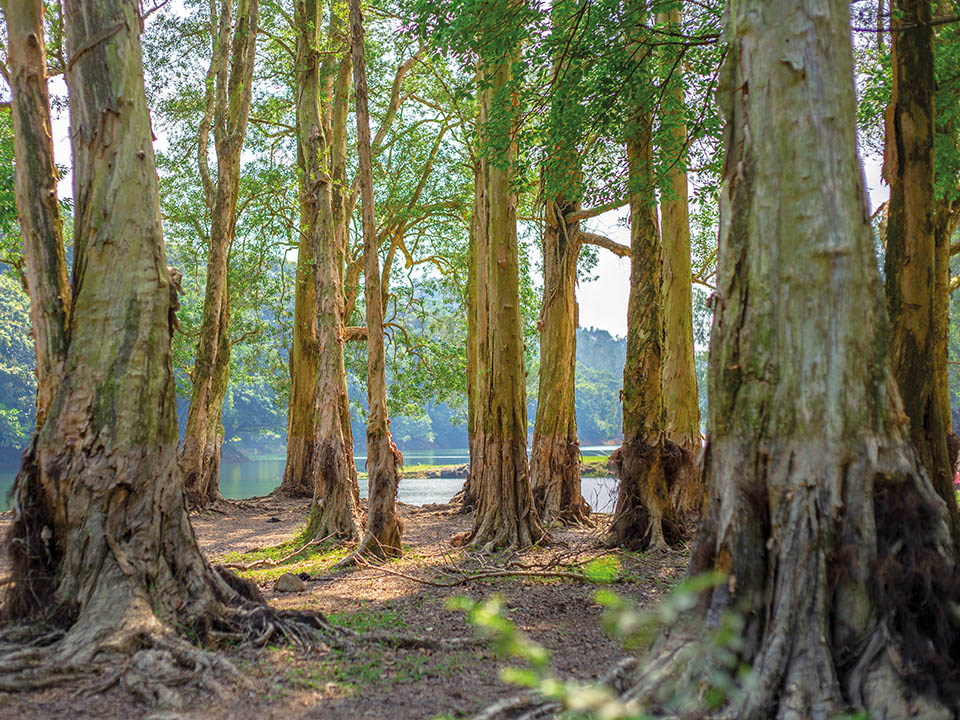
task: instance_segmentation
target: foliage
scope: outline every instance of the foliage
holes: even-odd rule
[[[646,720],[651,717],[637,700],[624,701],[605,685],[579,683],[561,679],[552,669],[549,651],[520,632],[504,614],[504,602],[500,596],[492,596],[480,602],[464,597],[451,598],[449,607],[467,612],[469,621],[491,640],[493,647],[500,656],[524,661],[522,667],[503,667],[500,674],[504,681],[532,689],[548,700],[556,701],[575,716],[608,720]],[[738,613],[726,613],[713,628],[709,628],[702,642],[689,645],[674,663],[686,667],[690,677],[709,677],[709,682],[658,688],[654,700],[664,710],[681,714],[718,709],[736,695],[749,688],[752,678],[749,668],[738,663],[738,652],[743,646],[743,619]],[[595,592],[594,600],[607,608],[604,619],[606,630],[621,640],[627,649],[636,650],[649,646],[657,632],[680,621],[697,603],[700,593],[727,580],[721,573],[708,573],[686,581],[673,590],[667,598],[654,608],[641,610],[635,603],[606,590]]]
[[[0,447],[20,448],[25,445],[34,426],[36,379],[33,369],[35,363],[29,312],[29,301],[19,282],[8,273],[0,273]]]

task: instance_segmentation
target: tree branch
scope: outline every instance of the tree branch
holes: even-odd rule
[[[589,244],[604,248],[620,257],[630,257],[630,248],[627,246],[612,240],[604,236],[593,233],[581,232],[579,237],[583,243]]]

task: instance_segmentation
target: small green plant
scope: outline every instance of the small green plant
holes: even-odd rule
[[[553,671],[549,651],[520,632],[505,615],[502,597],[495,595],[478,603],[464,597],[451,598],[448,607],[466,612],[471,623],[488,635],[496,652],[502,657],[522,660],[523,666],[501,668],[503,681],[535,690],[547,700],[559,702],[566,710],[580,716],[605,720],[647,720],[650,716],[634,701],[624,701],[609,687],[599,684],[582,684],[560,679]],[[740,636],[743,625],[742,618],[736,613],[728,613],[708,632],[706,641],[690,645],[685,657],[676,661],[686,665],[685,684],[663,685],[655,698],[659,704],[682,712],[717,709],[748,687],[751,680],[750,669],[738,662],[738,652],[743,648]],[[639,609],[635,603],[607,590],[597,591],[595,600],[606,607],[604,623],[609,632],[621,639],[628,649],[648,648],[659,629],[675,623],[696,604],[699,593],[724,581],[724,575],[713,573],[699,576],[683,583],[654,609]],[[616,579],[620,566],[604,556],[584,567],[585,574],[594,575],[597,581]]]

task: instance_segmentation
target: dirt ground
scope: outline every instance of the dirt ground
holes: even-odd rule
[[[363,567],[337,572],[313,572],[304,592],[283,594],[273,591],[274,580],[254,574],[269,602],[278,607],[321,610],[333,623],[362,632],[393,632],[436,638],[467,638],[476,635],[461,612],[447,609],[447,598],[464,595],[476,600],[498,593],[504,598],[508,616],[520,630],[549,649],[559,676],[585,681],[599,677],[627,652],[601,628],[602,608],[592,600],[598,586],[554,577],[518,577],[468,581],[455,587],[436,587],[428,582],[450,582],[482,569],[580,570],[580,563],[612,554],[620,565],[620,579],[609,588],[645,606],[657,602],[683,575],[686,558],[681,552],[638,554],[600,550],[597,540],[610,518],[598,515],[595,528],[552,531],[553,543],[518,556],[483,556],[450,546],[450,537],[471,527],[472,516],[457,514],[452,506],[402,506],[404,557],[378,567]],[[91,695],[93,684],[0,695],[0,718],[150,718],[157,720],[196,718],[270,720],[387,718],[405,720],[469,716],[493,702],[519,692],[500,680],[499,669],[506,663],[484,642],[455,650],[398,650],[366,643],[349,653],[326,649],[305,653],[280,645],[257,650],[223,651],[250,682],[249,688],[226,684],[219,693],[184,689],[182,707],[163,710],[145,708],[120,686]],[[264,498],[249,501],[227,502],[192,518],[200,545],[214,562],[230,553],[245,552],[290,540],[303,525],[309,503]],[[9,574],[6,558],[0,557],[0,578]],[[0,514],[0,532],[4,532],[10,513]]]

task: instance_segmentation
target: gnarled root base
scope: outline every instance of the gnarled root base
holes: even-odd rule
[[[270,495],[292,498],[311,498],[314,493],[314,483],[311,471],[313,466],[314,444],[312,439],[288,437],[287,448],[287,455],[282,482]]]
[[[550,436],[535,436],[530,459],[530,475],[534,502],[542,522],[546,525],[557,523],[564,525],[590,525],[591,506],[581,497],[581,484],[579,444],[576,437],[554,435]]]
[[[602,543],[607,547],[619,547],[640,551],[679,545],[687,536],[687,529],[680,515],[675,511],[670,498],[673,479],[694,461],[690,454],[667,439],[651,446],[638,437],[625,444],[612,454],[609,464],[621,479],[617,504],[612,524]]]
[[[689,654],[726,612],[740,613],[744,624],[738,661],[752,666],[752,679],[733,695],[720,716],[749,720],[823,719],[853,710],[889,718],[954,718],[960,708],[960,586],[946,508],[921,468],[912,447],[873,440],[849,445],[726,442],[708,447],[707,463],[713,496],[691,559],[690,574],[716,568],[729,578],[706,593],[690,621],[661,633],[627,696],[656,712],[678,714],[703,709],[702,698],[690,695],[678,706],[676,688],[701,688],[713,670],[690,661]]]
[[[306,539],[329,537],[344,542],[356,541],[358,535],[354,516],[356,506],[343,446],[334,443],[318,447],[315,457],[314,470],[316,484],[305,535]]]

